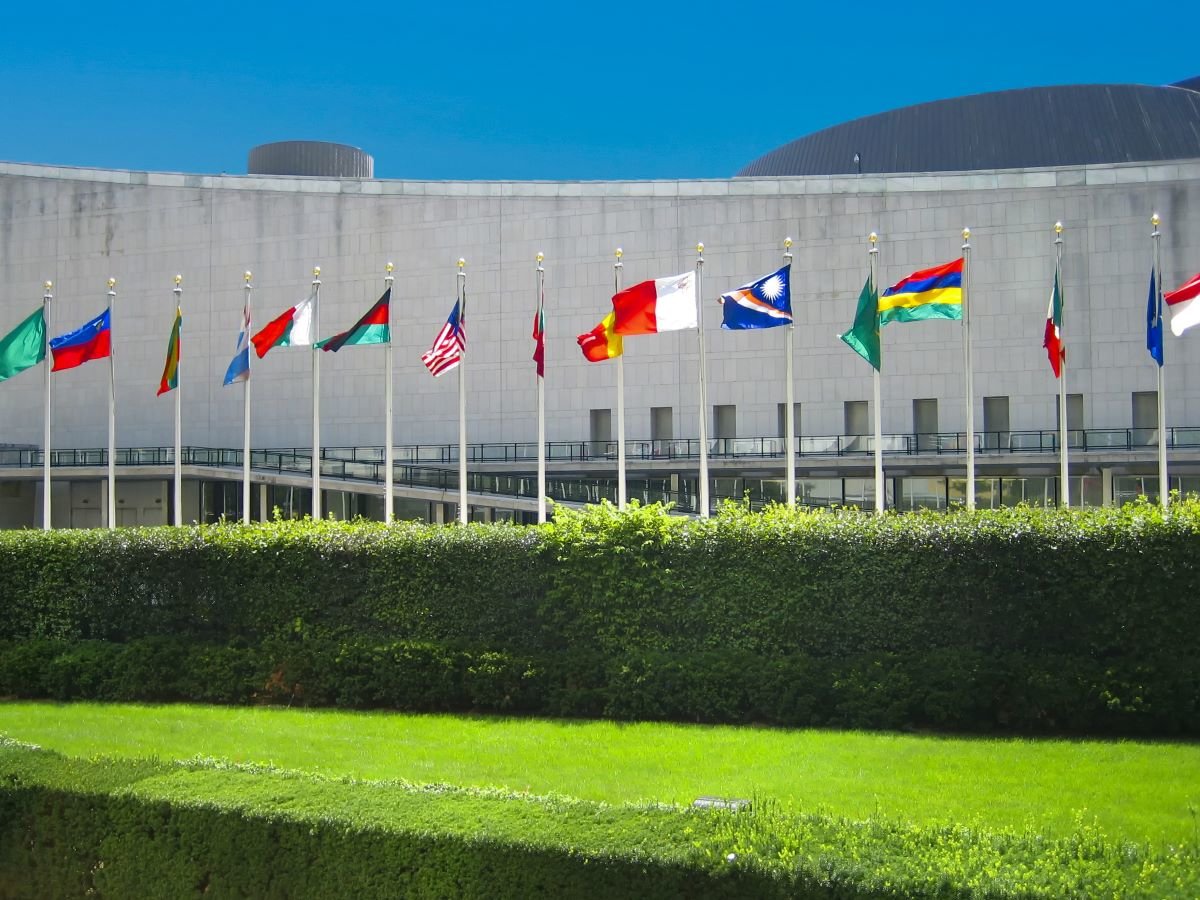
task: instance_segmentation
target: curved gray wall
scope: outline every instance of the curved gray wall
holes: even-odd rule
[[[259,145],[250,151],[248,162],[248,173],[254,175],[305,176],[331,178],[373,178],[373,158],[362,150],[346,145],[317,141],[283,141]]]

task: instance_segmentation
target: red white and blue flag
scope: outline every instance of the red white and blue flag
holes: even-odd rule
[[[457,301],[447,321],[437,335],[430,349],[423,354],[421,358],[424,364],[435,377],[456,367],[460,362],[465,351],[465,319],[461,316],[459,303]]]
[[[78,329],[50,340],[49,344],[53,359],[52,371],[58,371],[72,368],[90,360],[104,358],[111,356],[111,328],[110,309],[105,311]]]
[[[1171,315],[1170,325],[1173,334],[1179,336],[1192,326],[1200,322],[1200,272],[1175,290],[1164,294],[1164,300]]]
[[[790,263],[768,275],[728,293],[721,295],[719,301],[722,305],[722,328],[735,330],[767,328],[791,324],[793,320],[790,298]]]

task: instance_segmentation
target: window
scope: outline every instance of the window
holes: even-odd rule
[[[777,406],[777,433],[779,437],[786,437],[786,403],[779,403]],[[793,402],[793,418],[794,436],[798,437],[802,434],[801,425],[801,403]]]
[[[844,434],[850,437],[841,441],[843,451],[851,452],[865,452],[871,449],[869,435],[871,431],[869,420],[869,410],[867,401],[844,401]]]
[[[1132,421],[1133,433],[1132,438],[1135,445],[1157,445],[1158,411],[1158,398],[1157,391],[1132,392]]]
[[[1068,447],[1081,447],[1083,443],[1084,415],[1083,394],[1067,394],[1066,401],[1067,413]],[[1058,397],[1056,396],[1054,401],[1055,415],[1055,426],[1056,432],[1060,426],[1060,414]]]
[[[983,397],[983,445],[985,449],[1009,449],[1009,398],[1005,396]]]
[[[651,407],[651,431],[652,455],[656,457],[665,457],[671,455],[671,445],[673,438],[673,407]]]
[[[913,429],[916,436],[918,451],[938,451],[938,412],[936,399],[914,399],[912,403],[913,415]]]
[[[610,409],[591,409],[590,414],[590,431],[591,451],[593,455],[605,455],[608,451],[608,446],[612,441],[612,418]]]
[[[732,439],[736,437],[736,405],[715,405],[713,409],[713,436],[718,439]]]

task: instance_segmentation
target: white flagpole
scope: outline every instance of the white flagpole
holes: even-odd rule
[[[178,371],[181,360],[177,360],[174,412],[174,451],[173,496],[174,507],[173,524],[179,528],[183,523],[182,500],[182,471],[181,454],[182,448],[181,435],[182,431],[181,422],[181,396],[182,384]],[[177,315],[181,315],[182,276],[178,273],[175,277],[175,286],[173,290],[177,305]],[[181,350],[182,330],[181,328],[179,337]]]
[[[389,339],[385,345],[385,433],[384,523],[392,523],[394,514],[393,481],[394,455],[393,420],[393,347],[391,337],[391,298],[389,298],[388,313]],[[385,285],[387,291],[391,291],[394,280],[393,272],[394,268],[393,263],[389,261],[386,265]]]
[[[249,372],[253,355],[252,346],[250,340],[251,330],[250,302],[253,288],[251,271],[245,271],[244,276],[244,302],[246,313],[243,325],[246,330],[248,376],[244,381],[243,475],[242,496],[243,515],[242,519],[244,524],[250,524],[251,488],[251,425],[251,413],[250,394],[251,380]]]
[[[321,519],[321,456],[319,403],[320,399],[320,357],[322,350],[317,347],[314,339],[311,349],[312,357],[312,378],[313,382],[312,405],[312,441],[313,445],[311,462],[312,484],[312,520]],[[313,338],[320,334],[319,317],[319,296],[321,283],[320,279],[321,267],[314,267],[312,285],[314,298],[313,309]]]
[[[1060,352],[1059,405],[1060,481],[1060,506],[1068,509],[1070,505],[1069,458],[1067,410],[1067,398],[1066,379],[1067,373],[1065,353]],[[1065,291],[1062,284],[1061,267],[1063,244],[1063,226],[1060,221],[1054,225],[1056,236],[1055,240],[1056,254],[1055,288],[1059,293],[1061,319],[1059,339],[1061,343],[1065,330]]]
[[[796,444],[794,414],[794,309],[793,318],[786,327],[785,352],[786,356],[785,425],[785,444],[786,464],[785,468],[786,488],[786,501],[789,508],[794,508],[796,500]],[[792,240],[789,236],[784,239],[785,250],[783,257],[786,265],[790,266],[793,260],[793,255],[791,251]]]
[[[547,515],[546,480],[546,447],[545,424],[544,377],[537,376],[538,453],[537,466],[538,488],[538,524],[545,523]],[[538,323],[542,335],[540,339],[544,348],[545,341],[544,328],[544,286],[545,274],[543,264],[545,254],[538,252],[536,256],[536,276]]]
[[[695,266],[696,276],[696,292],[698,307],[697,313],[699,358],[699,435],[700,449],[699,472],[699,514],[701,518],[708,518],[710,513],[707,425],[706,416],[707,407],[705,346],[703,324],[703,256],[704,246],[702,242],[696,245],[697,257]]]
[[[874,472],[875,509],[877,516],[884,513],[886,500],[883,467],[881,392],[881,372],[872,365],[873,394]],[[869,253],[870,267],[870,291],[873,296],[877,296],[877,272],[879,251],[877,247],[878,235],[872,231],[868,238],[870,245]],[[878,323],[878,308],[876,314]]]
[[[115,289],[116,279],[111,277],[108,280],[108,302],[110,337],[109,367],[110,373],[109,411],[108,422],[108,500],[107,504],[108,524],[109,529],[116,529],[115,452],[115,342],[112,337],[115,326],[113,319],[113,309],[115,305],[116,294]]]
[[[966,413],[966,453],[967,469],[966,502],[967,509],[974,510],[976,506],[975,479],[973,384],[971,353],[969,297],[970,273],[970,228],[964,228],[962,232],[963,240],[962,250],[964,262],[963,269],[962,300],[963,340],[965,371]]]
[[[44,330],[44,380],[43,465],[43,507],[42,526],[44,530],[51,530],[51,471],[50,467],[51,455],[51,383],[52,355],[49,346],[51,332],[50,317],[50,305],[52,298],[52,282],[46,281],[44,285],[43,308]]]
[[[627,503],[626,466],[625,426],[623,353],[618,358],[617,374],[618,466],[618,510],[625,510]],[[615,251],[616,260],[614,264],[614,295],[622,290],[623,249],[619,247]]]
[[[1164,374],[1165,352],[1163,352],[1163,365],[1157,365],[1158,471],[1159,493],[1161,506],[1165,511],[1169,505],[1169,486],[1167,464],[1167,446],[1165,405],[1165,381]],[[1155,295],[1155,316],[1161,335],[1163,326],[1162,311],[1162,284],[1160,258],[1159,230],[1160,218],[1155,212],[1152,217],[1153,232]],[[1165,351],[1165,340],[1163,346]]]
[[[467,457],[466,402],[466,361],[467,353],[464,345],[461,351],[459,371],[459,520],[463,525],[469,522],[469,512],[467,482]],[[459,298],[459,327],[464,337],[463,341],[465,345],[465,316],[466,297],[465,291],[466,279],[464,258],[460,258],[457,263],[458,269],[457,275]]]

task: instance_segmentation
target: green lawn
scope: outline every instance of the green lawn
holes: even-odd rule
[[[789,809],[922,823],[956,823],[983,827],[1026,826],[1061,835],[1075,832],[1080,815],[1114,837],[1157,844],[1200,840],[1200,745],[1106,741],[987,739],[634,723],[557,721],[170,705],[4,703],[0,705],[0,734],[76,756],[156,757],[169,760],[205,756],[245,763],[256,762],[315,773],[563,794],[590,800],[689,803],[697,796],[776,798]]]

